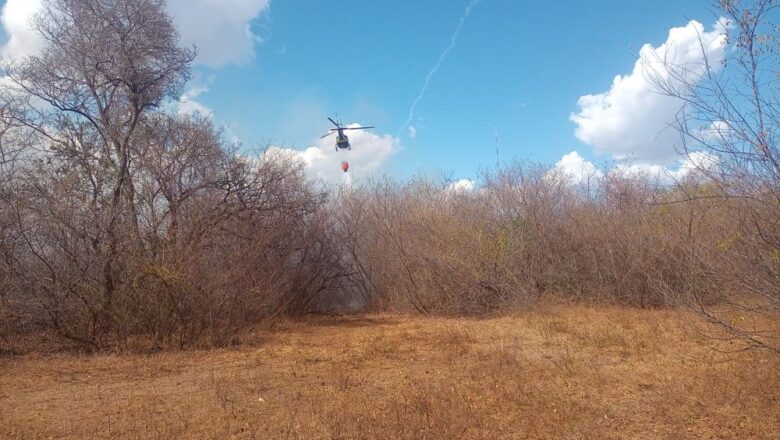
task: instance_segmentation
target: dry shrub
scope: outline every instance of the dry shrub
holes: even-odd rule
[[[103,248],[90,245],[91,234],[100,232],[100,226],[83,210],[77,209],[71,187],[63,184],[57,198],[36,192],[37,186],[27,186],[26,205],[18,205],[19,228],[27,246],[20,251],[14,266],[18,286],[9,295],[17,300],[16,313],[28,312],[39,326],[55,329],[59,335],[88,347],[123,346],[131,342],[156,346],[224,345],[235,341],[241,330],[268,317],[306,308],[317,294],[329,288],[329,274],[333,269],[324,257],[331,252],[318,210],[323,198],[306,185],[297,164],[280,162],[251,163],[217,148],[214,163],[199,162],[204,178],[166,196],[166,184],[159,175],[150,174],[147,182],[137,184],[139,201],[134,207],[139,219],[138,235],[124,234],[113,262],[111,293],[107,295],[99,264],[107,258]],[[65,239],[67,231],[77,228],[83,233],[78,240]],[[35,176],[56,183],[56,176]],[[136,175],[141,182],[145,170],[139,169]],[[193,173],[193,169],[183,168],[179,174]]]
[[[507,247],[505,234],[486,223],[480,214],[486,207],[486,200],[462,193],[454,193],[441,186],[422,180],[418,180],[405,184],[385,181],[341,195],[335,212],[344,219],[343,224],[350,226],[349,262],[357,275],[352,278],[372,303],[382,307],[412,310],[424,313],[469,314],[493,310],[513,298],[522,287],[514,281],[505,264]]]
[[[739,272],[744,276],[757,272],[753,265],[731,261],[724,244],[738,240],[733,234],[740,221],[733,214],[743,208],[735,202],[727,202],[709,181],[693,178],[676,186],[662,185],[642,177],[610,176],[594,180],[589,188],[580,187],[544,167],[516,164],[498,172],[484,173],[482,187],[472,192],[457,191],[445,184],[419,179],[404,184],[386,180],[339,195],[333,209],[345,232],[346,256],[353,274],[350,280],[363,297],[378,309],[412,310],[423,313],[467,315],[498,311],[550,294],[587,301],[610,302],[642,307],[682,305],[693,298],[704,305],[714,303],[739,290],[728,273]],[[692,191],[711,196],[687,203],[677,203],[679,192]]]

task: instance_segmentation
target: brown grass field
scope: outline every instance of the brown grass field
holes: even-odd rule
[[[130,355],[31,354],[0,358],[0,438],[411,438],[420,439],[443,438],[780,438],[780,358],[765,352],[724,353],[705,338],[682,312],[560,306],[481,320],[375,315],[284,321],[270,330],[255,331],[251,340],[234,349]]]

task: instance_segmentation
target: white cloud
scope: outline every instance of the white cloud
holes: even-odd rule
[[[249,62],[254,55],[254,46],[261,39],[251,31],[251,23],[270,7],[270,0],[168,0],[167,8],[180,34],[182,46],[196,45],[199,49],[196,63],[212,67],[218,67],[228,64]],[[0,22],[9,38],[7,42],[0,50],[0,55],[15,58],[19,58],[33,54],[43,46],[43,40],[30,27],[30,20],[41,8],[41,0],[7,0],[0,14]]]
[[[615,166],[610,172],[625,177],[646,179],[664,184],[668,184],[685,179],[695,177],[701,177],[706,172],[714,169],[718,163],[718,158],[711,153],[699,151],[690,153],[685,157],[677,161],[674,167],[667,167],[655,164],[645,163],[622,163]]]
[[[390,135],[378,135],[368,131],[356,130],[349,133],[352,150],[335,150],[335,140],[333,136],[323,139],[318,139],[314,145],[304,150],[298,150],[275,147],[270,149],[266,154],[272,155],[277,154],[295,157],[302,161],[305,166],[306,174],[311,178],[320,179],[331,184],[337,184],[345,179],[341,166],[342,161],[347,161],[349,165],[350,183],[352,175],[362,178],[378,174],[389,159],[402,148],[399,139]],[[349,124],[348,127],[360,126],[358,124]]]
[[[183,93],[178,101],[176,111],[180,114],[194,114],[199,113],[204,116],[210,116],[213,114],[213,110],[208,107],[197,100],[198,97],[209,90],[207,87],[199,86],[194,86]]]
[[[700,140],[707,143],[719,143],[727,141],[732,134],[732,130],[730,126],[726,121],[719,120],[715,121],[700,129],[698,135]]]
[[[41,4],[41,0],[7,0],[0,13],[0,21],[8,37],[6,44],[0,50],[0,56],[14,59],[18,59],[33,54],[43,46],[43,40],[36,32],[31,29],[31,21],[34,15],[40,10]]]
[[[181,44],[186,45],[196,45],[198,49],[197,63],[212,67],[218,67],[229,64],[240,64],[250,61],[254,55],[254,46],[260,39],[251,29],[251,23],[270,7],[270,0],[168,0],[168,11],[172,16],[181,36]]]
[[[417,130],[414,126],[410,125],[408,128],[408,134],[411,139],[415,139],[417,134]]]
[[[719,158],[713,154],[705,151],[697,151],[689,154],[681,161],[679,167],[675,173],[675,175],[678,179],[696,174],[704,173],[715,170],[719,163]]]
[[[645,162],[633,162],[625,161],[614,165],[607,173],[613,175],[629,178],[644,179],[664,184],[670,184],[683,179],[703,174],[716,168],[719,161],[717,157],[710,153],[702,151],[690,152],[686,157],[675,162],[673,166],[666,166]],[[566,179],[566,183],[577,186],[591,187],[599,184],[600,180],[606,175],[591,162],[583,158],[576,150],[563,156],[555,165],[549,176]]]
[[[448,190],[455,192],[470,192],[476,189],[476,181],[469,179],[461,179],[455,182],[454,182],[448,186]]]
[[[571,115],[570,119],[577,124],[576,135],[581,141],[593,147],[598,153],[607,154],[618,160],[631,159],[649,163],[666,163],[676,156],[675,145],[679,144],[680,134],[670,125],[675,123],[676,115],[684,107],[681,100],[658,93],[656,88],[648,78],[652,76],[679,86],[681,80],[692,83],[699,83],[705,72],[705,54],[708,63],[715,68],[721,65],[726,49],[726,25],[724,20],[719,20],[710,32],[706,32],[703,25],[691,20],[686,26],[671,28],[666,42],[657,48],[648,43],[644,45],[631,73],[626,76],[616,75],[609,91],[599,94],[581,96],[578,101],[579,111]]]
[[[558,161],[554,167],[555,175],[565,179],[571,184],[587,186],[594,184],[599,179],[605,175],[592,163],[583,158],[576,150],[565,155]]]

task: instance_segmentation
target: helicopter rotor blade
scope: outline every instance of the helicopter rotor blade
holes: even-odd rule
[[[341,125],[339,124],[331,118],[329,116],[327,119],[331,122],[338,127]]]
[[[368,127],[346,127],[342,129],[344,130],[359,130],[375,128],[376,127],[370,126],[366,126]]]
[[[333,134],[335,130],[331,129],[333,130],[328,133],[320,137],[320,139],[326,138],[327,137]]]

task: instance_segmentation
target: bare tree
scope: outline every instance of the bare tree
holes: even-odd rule
[[[0,323],[0,352],[10,344],[12,328],[19,327],[10,305],[9,292],[14,290],[13,266],[15,257],[16,237],[12,226],[13,218],[11,214],[12,210],[6,208],[13,204],[15,190],[13,186],[17,159],[21,152],[22,148],[13,137],[13,119],[11,114],[14,110],[11,101],[5,100],[0,105],[0,206],[4,207],[0,212]]]
[[[26,129],[26,133],[37,140],[39,152],[50,157],[46,163],[38,162],[37,171],[57,180],[78,180],[86,184],[78,188],[62,186],[62,190],[74,189],[90,200],[87,209],[72,217],[39,204],[46,211],[36,213],[72,231],[87,231],[76,226],[89,218],[93,228],[82,235],[97,257],[89,265],[101,264],[102,305],[92,309],[94,320],[111,320],[112,304],[117,282],[119,246],[142,246],[135,203],[134,162],[133,147],[137,131],[147,116],[167,100],[176,97],[189,75],[189,65],[194,56],[194,51],[178,48],[177,34],[164,9],[164,2],[157,0],[46,0],[34,23],[35,28],[46,43],[40,54],[5,64],[3,71],[16,90],[4,89],[4,96],[14,96],[23,107],[13,121]],[[44,266],[51,266],[50,282],[57,284],[57,270],[48,254],[57,252],[48,245],[28,237],[26,241],[31,252]],[[59,206],[63,196],[56,188],[32,177],[28,189],[38,192],[44,205]],[[27,230],[24,215],[16,216],[22,230]],[[122,238],[131,233],[132,239]]]
[[[319,211],[326,198],[304,179],[299,163],[289,160],[242,157],[207,117],[172,115],[165,106],[177,98],[188,77],[195,50],[179,48],[176,31],[160,0],[47,0],[33,23],[46,44],[40,53],[22,60],[6,60],[1,71],[7,78],[0,90],[0,145],[2,149],[2,195],[12,197],[3,213],[3,283],[13,282],[14,309],[34,318],[38,325],[86,347],[126,346],[133,340],[149,340],[157,346],[232,342],[239,330],[270,316],[308,308],[316,296],[333,288],[340,271],[327,219]],[[5,170],[16,156],[22,158],[11,177]]]
[[[8,76],[31,97],[45,102],[50,108],[41,110],[33,100],[23,121],[52,144],[51,148],[82,161],[85,172],[94,175],[94,167],[105,165],[111,170],[110,196],[108,200],[105,230],[103,269],[103,293],[106,308],[110,306],[115,286],[115,261],[119,243],[118,230],[120,225],[132,229],[137,240],[139,235],[132,170],[133,166],[131,149],[136,131],[146,114],[163,103],[165,99],[175,97],[188,77],[194,52],[178,48],[176,32],[169,18],[164,12],[164,2],[157,0],[122,1],[48,0],[35,22],[36,29],[46,42],[43,52],[7,69]],[[60,129],[55,135],[49,128],[50,124]],[[98,159],[97,164],[88,159],[88,155]]]
[[[780,309],[780,152],[777,143],[780,127],[780,102],[777,98],[778,44],[777,2],[773,0],[721,0],[714,3],[714,7],[727,23],[723,23],[731,48],[723,64],[713,64],[707,57],[702,43],[703,64],[699,66],[704,72],[701,80],[688,76],[691,66],[679,66],[668,60],[656,60],[662,68],[648,70],[648,78],[660,92],[681,101],[684,105],[677,118],[677,127],[682,135],[681,154],[698,159],[694,164],[700,173],[708,177],[710,189],[701,187],[679,193],[681,201],[715,197],[731,208],[731,216],[739,220],[738,225],[719,239],[722,258],[733,260],[733,269],[712,273],[711,277],[722,277],[734,292],[726,303],[713,308],[694,298],[696,309],[710,321],[725,330],[729,338],[745,341],[751,346],[780,350],[780,334],[776,326],[777,314]],[[743,315],[757,311],[770,314],[769,324],[754,324]],[[742,270],[749,265],[755,270]]]

